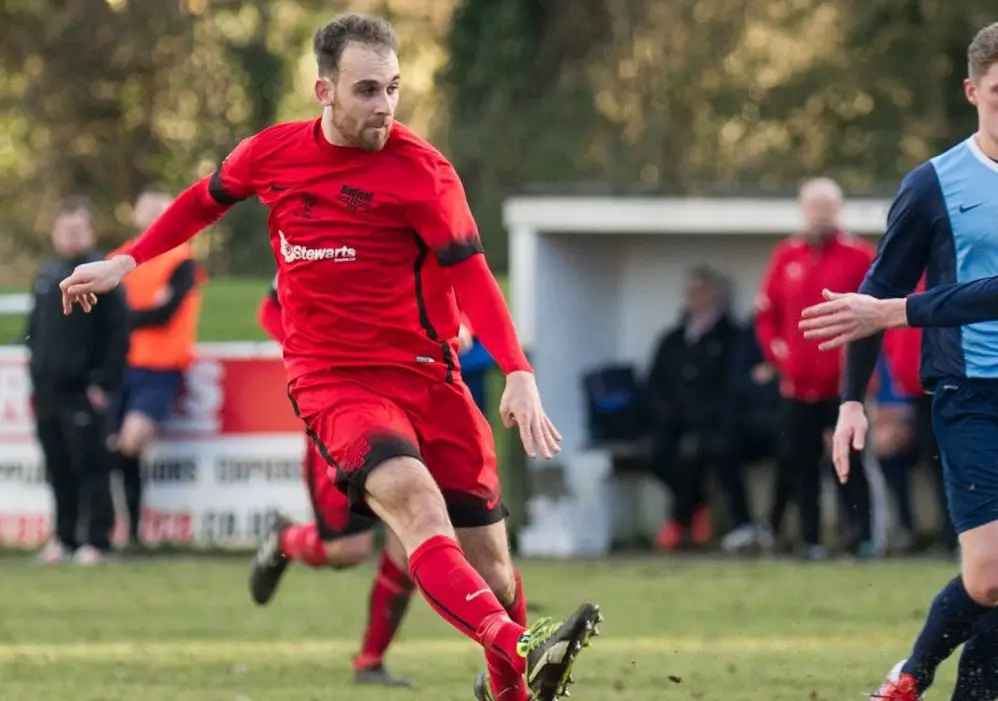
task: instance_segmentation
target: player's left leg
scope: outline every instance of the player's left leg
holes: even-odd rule
[[[998,698],[998,632],[998,609],[991,611],[978,625],[973,636],[966,643],[960,657],[957,680],[951,701],[993,701]]]
[[[526,628],[526,602],[521,579],[512,562],[505,523],[506,510],[501,500],[493,437],[488,423],[475,403],[468,389],[459,381],[436,385],[431,403],[436,416],[447,415],[448,422],[416,421],[427,463],[440,487],[459,541],[468,561],[481,576],[513,622]],[[550,701],[566,693],[566,687],[572,680],[570,673],[577,653],[597,631],[592,629],[579,637],[579,645],[565,654],[557,663],[538,666],[540,677],[527,678],[502,655],[486,649],[487,673],[480,676],[475,685],[475,694],[480,700],[525,701],[532,696],[540,701]]]

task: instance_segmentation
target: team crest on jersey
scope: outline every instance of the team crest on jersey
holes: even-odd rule
[[[337,198],[339,202],[343,203],[350,210],[356,212],[370,209],[373,199],[373,193],[346,185],[343,185]]]
[[[313,195],[309,193],[303,193],[301,196],[301,201],[297,209],[294,213],[297,217],[304,219],[312,219],[314,215],[313,210],[317,203],[317,198]]]

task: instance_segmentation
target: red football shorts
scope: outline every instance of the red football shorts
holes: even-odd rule
[[[375,526],[376,520],[363,516],[352,511],[346,494],[340,490],[328,476],[328,466],[315,443],[310,438],[307,442],[303,465],[303,475],[308,491],[318,532],[322,540],[326,542],[368,531]]]
[[[501,501],[492,430],[462,381],[434,379],[401,367],[336,369],[297,378],[289,387],[296,411],[306,424],[309,434],[329,466],[329,477],[346,493],[352,510],[366,516],[373,514],[365,503],[365,481],[372,470],[385,461],[399,457],[415,457],[426,466],[442,492],[454,527],[462,528],[484,526],[503,520],[507,513]]]

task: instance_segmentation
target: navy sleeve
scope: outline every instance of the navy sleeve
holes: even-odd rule
[[[886,231],[879,243],[876,257],[858,292],[882,299],[906,297],[914,290],[927,265],[932,245],[936,221],[940,214],[946,215],[945,204],[935,170],[931,163],[926,162],[907,175],[903,181],[888,214]],[[879,356],[884,335],[880,333],[848,345],[845,356],[843,401],[863,401]]]
[[[998,320],[998,277],[989,277],[963,283],[955,283],[937,286],[927,291],[911,295],[907,299],[906,305],[908,324],[914,327],[955,327],[987,321]]]

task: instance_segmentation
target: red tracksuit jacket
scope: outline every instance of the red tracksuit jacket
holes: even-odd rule
[[[780,243],[774,251],[757,299],[755,327],[760,347],[767,360],[777,368],[781,378],[780,391],[784,397],[811,402],[840,397],[843,353],[819,350],[817,341],[805,340],[798,326],[803,308],[823,301],[822,290],[826,288],[838,292],[853,292],[858,289],[874,258],[875,248],[868,243],[843,232],[837,232],[816,248],[799,236],[789,238]]]

